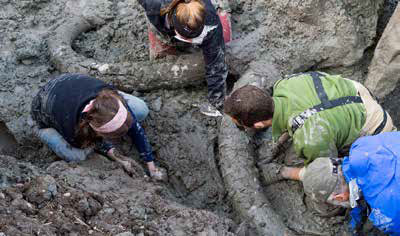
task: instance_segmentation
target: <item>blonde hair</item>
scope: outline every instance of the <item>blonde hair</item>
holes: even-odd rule
[[[176,17],[180,24],[185,25],[189,28],[193,30],[198,28],[204,25],[205,13],[205,6],[201,0],[173,0],[167,7],[163,8],[160,12],[161,16],[168,14],[169,19],[171,20],[172,14],[175,9],[176,11]]]

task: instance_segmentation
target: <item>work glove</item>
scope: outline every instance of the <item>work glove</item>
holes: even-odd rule
[[[268,185],[276,183],[284,179],[280,172],[283,165],[273,162],[269,163],[267,163],[265,164],[261,163],[259,166],[262,175],[264,179],[264,182]]]
[[[286,132],[279,137],[279,138],[277,142],[273,145],[272,150],[272,155],[273,157],[277,157],[281,154],[286,152],[286,150],[290,148],[291,142],[288,141],[290,138],[289,134]]]
[[[93,152],[93,148],[80,149],[71,146],[55,129],[51,128],[47,128],[45,129],[39,129],[36,133],[40,140],[44,143],[59,157],[66,161],[71,162],[76,162],[86,160],[87,156]]]

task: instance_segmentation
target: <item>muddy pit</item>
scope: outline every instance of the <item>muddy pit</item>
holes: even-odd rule
[[[346,211],[335,217],[325,218],[317,216],[304,198],[301,185],[290,180],[265,187],[258,168],[258,161],[270,158],[271,141],[268,132],[253,136],[241,132],[226,118],[206,118],[198,112],[198,104],[205,102],[206,92],[202,67],[192,66],[203,61],[199,53],[149,63],[145,14],[135,0],[98,0],[94,1],[68,0],[28,0],[22,1],[0,0],[0,100],[0,169],[0,235],[213,235],[336,235],[346,235]],[[353,1],[280,1],[235,0],[229,2],[232,13],[234,41],[227,45],[227,61],[233,78],[239,78],[234,87],[250,83],[267,88],[285,74],[314,69],[343,74],[352,79],[363,81],[377,41],[398,1],[367,0]],[[169,179],[166,183],[151,182],[140,168],[132,178],[107,158],[95,155],[80,164],[69,164],[60,160],[32,136],[33,122],[29,114],[30,103],[38,88],[53,77],[65,72],[83,72],[112,83],[122,90],[143,98],[148,104],[151,112],[144,124],[159,165],[167,170]],[[399,126],[397,103],[392,99],[388,99],[383,103]],[[120,147],[126,154],[139,159],[129,141]],[[178,76],[171,76],[171,68],[191,66],[188,72],[178,70]],[[391,96],[396,97],[400,89],[396,89]],[[282,153],[281,161],[289,162]]]

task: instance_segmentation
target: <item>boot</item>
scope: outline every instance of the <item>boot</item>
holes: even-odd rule
[[[200,105],[200,113],[201,113],[207,116],[214,117],[221,117],[222,115],[222,113],[215,107],[208,102],[207,102]]]

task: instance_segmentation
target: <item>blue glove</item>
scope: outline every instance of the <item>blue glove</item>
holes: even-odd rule
[[[52,151],[56,153],[56,155],[68,162],[76,162],[85,160],[89,154],[93,152],[93,148],[89,148],[83,149],[75,148],[70,145],[55,129],[51,128],[44,129],[40,129],[37,134],[41,141],[47,145]]]

